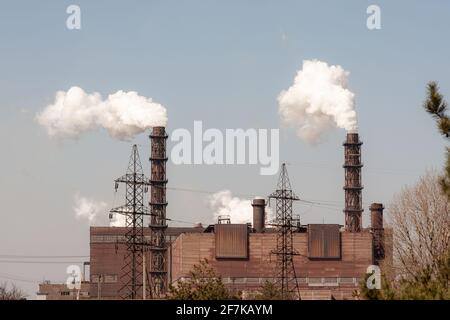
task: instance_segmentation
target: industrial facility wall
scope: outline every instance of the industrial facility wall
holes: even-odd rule
[[[189,276],[189,271],[202,259],[207,259],[212,266],[222,277],[227,286],[237,290],[250,290],[260,288],[265,280],[272,280],[275,273],[276,257],[271,252],[276,246],[276,234],[270,233],[253,233],[249,235],[249,259],[215,259],[215,238],[213,233],[200,233],[198,234],[181,234],[172,245],[172,283]],[[335,298],[349,298],[366,271],[368,266],[372,264],[372,236],[370,232],[366,231],[358,233],[341,232],[341,259],[308,259],[308,233],[294,233],[294,248],[298,254],[293,257],[298,281],[302,291],[308,290],[301,295],[312,296],[311,289],[319,296],[327,292],[331,292]]]
[[[120,227],[90,227],[90,285],[89,294],[92,299],[115,299],[119,298],[119,291],[123,285],[120,280],[121,274],[128,271],[123,269],[124,265],[124,256],[126,252],[125,238],[126,228]],[[176,239],[182,232],[202,232],[204,228],[193,228],[169,227],[166,233],[166,240],[169,244]],[[171,254],[171,248],[169,245],[168,258],[169,263],[168,270],[169,281],[171,278],[171,266],[170,262]],[[144,228],[144,236],[150,241],[150,232],[149,228]],[[149,270],[149,254],[147,251],[147,270]],[[101,278],[100,287],[98,284],[99,275]]]
[[[181,278],[187,277],[194,264],[205,258],[209,260],[211,264],[222,276],[226,285],[237,290],[256,289],[261,287],[265,280],[273,280],[276,257],[271,252],[276,246],[276,233],[249,233],[249,259],[215,259],[215,233],[201,233],[201,230],[168,229],[168,241],[172,242],[168,249],[169,261],[168,271],[170,282],[175,282]],[[309,260],[308,255],[308,244],[307,233],[294,233],[294,247],[298,254],[294,258],[297,277],[302,291],[307,290],[305,298],[327,296],[328,290],[336,297],[348,297],[358,284],[359,280],[366,271],[368,265],[372,263],[372,235],[367,231],[358,233],[341,232],[341,260]],[[123,242],[123,235],[126,228],[95,227],[91,229],[90,260],[90,297],[94,299],[98,296],[102,299],[118,298],[118,292],[121,286],[120,277],[125,249]],[[102,282],[99,289],[98,284],[98,275],[102,275]],[[146,229],[145,236],[149,235]]]

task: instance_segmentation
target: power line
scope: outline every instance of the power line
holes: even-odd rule
[[[210,194],[214,194],[219,192],[217,191],[210,191],[195,189],[187,188],[183,188],[167,187],[168,190],[187,192],[197,193]],[[328,206],[333,206],[333,204],[329,204],[325,202],[331,202],[333,201],[325,200],[310,200],[302,199],[299,201],[303,202],[317,205]],[[233,193],[234,195],[242,197],[251,198],[257,196],[257,194],[249,194]],[[334,206],[339,206],[339,207],[343,206],[343,202],[340,206],[337,202]]]
[[[45,259],[62,258],[66,259],[77,258],[77,259],[82,258],[89,258],[89,256],[88,255],[82,256],[75,256],[55,255],[12,255],[0,254],[0,259],[5,258],[16,258],[35,259],[33,258]]]
[[[344,206],[342,202],[342,204],[335,203],[337,204],[327,203],[326,204],[327,200],[316,200],[314,201],[310,200],[300,199],[300,202],[311,204],[315,207],[321,208],[333,211],[340,212]],[[187,188],[182,188],[168,187],[167,189],[169,190],[187,192],[206,194],[214,194],[218,192],[212,191],[203,190]],[[234,193],[234,195],[242,197],[251,198],[257,196],[256,194],[244,194]],[[166,219],[176,222],[186,223],[191,224],[195,224],[195,223],[183,221],[179,221],[168,219]]]
[[[0,273],[0,279],[4,279],[14,281],[25,282],[30,283],[34,283],[34,284],[38,283],[43,283],[43,280],[39,280],[25,277],[18,275],[11,274],[7,273]],[[52,282],[57,283],[65,283],[65,280],[58,281],[56,280],[52,280]]]
[[[315,199],[300,199],[300,203],[301,202],[314,205],[314,207],[326,209],[338,212],[341,212],[344,205],[342,201],[331,200]],[[219,191],[210,191],[197,189],[185,188],[168,187],[167,190],[186,192],[205,194],[214,194]],[[233,193],[233,195],[247,198],[251,198],[259,195],[256,194],[251,194]],[[173,220],[171,221],[184,223],[195,224],[194,222],[179,221]],[[367,203],[362,203],[365,205],[370,205]],[[166,219],[169,220],[171,219]]]
[[[340,206],[344,206],[344,201],[334,200],[313,199],[307,199],[309,200],[304,200],[307,201],[312,202],[314,203],[327,205]],[[369,203],[365,202],[362,203],[365,205],[370,205]]]
[[[166,189],[174,191],[178,191],[195,193],[210,194],[214,194],[219,192],[221,191],[211,191],[195,189],[187,188],[181,188],[171,187],[167,187]],[[244,197],[254,197],[258,195],[254,194],[246,194],[234,193],[234,195]]]
[[[20,263],[27,264],[67,264],[82,263],[85,261],[39,261],[21,260],[0,260],[0,263],[11,263],[22,264]]]
[[[23,277],[18,275],[14,275],[5,273],[0,273],[0,278],[14,281],[26,282],[31,283],[41,283],[42,281],[37,280]]]
[[[366,166],[365,171],[369,173],[374,173],[390,175],[406,175],[417,176],[417,172],[412,170],[411,171],[407,170],[396,170],[398,169],[393,170],[381,168],[373,167],[367,167]],[[338,166],[337,166],[330,164],[325,163],[307,162],[297,162],[293,163],[289,163],[289,165],[299,167],[307,167],[324,168],[334,170],[338,170],[342,169]]]
[[[181,223],[190,224],[194,225],[198,223],[199,222],[195,222],[180,220],[175,219],[167,218],[164,220],[171,221]]]
[[[8,277],[2,276],[0,274],[0,279],[4,279],[13,281],[24,282],[36,284],[37,283],[41,283],[41,281],[30,280],[20,279]]]
[[[300,202],[303,202],[312,206],[313,207],[315,207],[329,210],[337,212],[341,212],[341,209],[340,209],[336,207],[331,207],[323,205],[318,204],[313,202],[304,201],[300,200]]]

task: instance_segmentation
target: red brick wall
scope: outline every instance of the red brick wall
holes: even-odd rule
[[[119,298],[119,291],[123,285],[121,282],[120,277],[123,272],[124,260],[125,252],[126,248],[123,237],[127,229],[120,227],[90,227],[90,234],[90,294],[91,298],[97,298],[98,294],[98,286],[97,279],[98,275],[103,275],[104,279],[101,283],[101,298],[106,299],[115,299]],[[204,228],[177,228],[171,227],[167,229],[166,235],[169,241],[173,241],[181,232],[202,232]],[[149,228],[144,228],[144,234],[147,238],[150,234]],[[147,272],[149,269],[149,259],[147,253]],[[115,275],[116,281],[111,281]],[[139,290],[138,295],[142,294]],[[170,272],[170,265],[168,271]]]
[[[253,233],[249,235],[249,260],[215,259],[214,240],[214,233],[203,233],[201,234],[181,234],[172,245],[172,280],[175,281],[182,277],[187,277],[194,264],[205,258],[209,260],[211,264],[223,278],[270,278],[274,277],[276,258],[271,252],[276,247],[276,234],[272,233],[261,234]],[[342,256],[340,260],[312,260],[308,259],[307,233],[294,233],[294,247],[299,255],[294,256],[297,278],[321,278],[361,278],[366,271],[368,265],[372,264],[372,235],[368,232],[355,233],[341,232]],[[351,293],[356,287],[357,283],[341,284],[337,287],[321,286],[310,286],[305,283],[301,283],[302,289],[319,291],[326,290],[333,292],[333,296],[338,299],[351,298]],[[245,283],[228,280],[227,285],[239,289],[253,289],[261,286],[261,280],[254,279]]]
[[[183,233],[173,242],[171,247],[172,263],[170,267],[172,282],[182,277],[186,277],[194,265],[204,258],[208,259],[216,270],[228,281],[227,285],[237,290],[256,289],[262,285],[261,278],[274,278],[276,256],[269,253],[276,247],[276,233],[249,233],[249,259],[242,260],[238,259],[233,260],[227,259],[215,260],[215,233]],[[294,247],[300,255],[294,256],[297,278],[304,279],[300,283],[304,298],[312,297],[314,298],[330,296],[329,291],[336,299],[351,298],[351,294],[358,283],[350,281],[354,278],[359,279],[366,271],[367,266],[372,263],[372,235],[367,231],[359,233],[341,232],[342,259],[338,260],[311,260],[307,258],[307,233],[294,233]],[[103,298],[119,298],[117,293],[121,286],[120,281],[120,271],[123,265],[123,259],[125,247],[120,241],[117,246],[114,242],[100,242],[96,236],[116,236],[125,233],[125,228],[97,227],[91,229],[91,239],[90,252],[91,258],[90,275],[104,274],[109,275],[117,275],[117,283],[102,283],[101,294]],[[321,278],[344,278],[348,284],[340,283],[338,287],[309,285],[305,282],[305,278],[312,278],[316,281]],[[97,283],[90,283],[90,298],[97,298]],[[241,278],[251,278],[244,283],[239,283]],[[178,230],[174,233],[189,231]]]

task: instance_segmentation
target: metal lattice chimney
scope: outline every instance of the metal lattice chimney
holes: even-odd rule
[[[151,176],[150,181],[151,185],[150,208],[150,229],[151,233],[150,248],[150,288],[152,298],[158,298],[164,296],[167,290],[167,248],[165,234],[167,228],[166,211],[167,202],[166,199],[166,186],[167,182],[166,173],[166,164],[168,159],[166,155],[166,147],[167,135],[164,127],[154,127],[150,136],[151,142],[151,154],[150,158],[151,164]]]
[[[354,132],[349,132],[346,137],[346,141],[343,143],[345,150],[345,162],[343,166],[345,169],[345,184],[344,188],[345,192],[345,207],[344,211],[345,215],[345,230],[351,232],[360,232],[362,228],[362,214],[363,210],[362,205],[362,191],[363,187],[361,181],[361,170],[362,166],[361,157],[361,147],[362,143],[359,139],[358,133]]]

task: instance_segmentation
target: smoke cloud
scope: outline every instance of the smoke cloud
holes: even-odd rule
[[[46,128],[48,135],[54,137],[71,138],[78,137],[81,133],[99,128],[105,128],[114,139],[125,140],[131,138],[136,135],[143,132],[147,129],[154,126],[166,126],[167,122],[167,114],[166,110],[162,105],[155,102],[150,98],[139,96],[137,92],[132,91],[126,92],[120,90],[103,100],[100,94],[96,92],[89,94],[79,87],[73,86],[67,92],[59,91],[56,94],[55,101],[36,116],[37,122]]]
[[[233,197],[230,190],[224,190],[213,194],[209,198],[209,205],[213,211],[214,217],[214,222],[217,222],[217,217],[224,215],[229,215],[232,223],[247,223],[252,221],[252,212],[253,212],[250,200],[242,199],[237,197]]]
[[[251,200],[243,199],[237,197],[233,197],[231,190],[222,190],[209,196],[208,202],[210,207],[213,211],[214,219],[215,224],[219,216],[226,215],[230,216],[231,223],[252,223],[253,219],[253,208],[251,205]],[[272,213],[268,207],[266,207],[266,219],[271,217]]]
[[[112,227],[125,227],[126,223],[126,216],[122,214],[119,214],[115,213],[113,217],[113,219],[111,219],[109,225]]]
[[[329,130],[336,127],[351,131],[357,131],[357,122],[354,101],[354,95],[347,87],[349,72],[344,70],[341,66],[329,65],[324,62],[316,60],[304,60],[302,69],[298,71],[293,84],[289,89],[281,92],[278,98],[280,116],[284,124],[296,128],[298,136],[309,143],[315,143],[319,142],[323,134]]]
[[[100,220],[102,216],[106,215],[107,205],[105,202],[95,200],[80,196],[77,192],[74,197],[74,210],[76,218],[81,219],[87,220],[91,226]]]
[[[108,206],[106,202],[100,201],[94,199],[81,196],[78,192],[74,196],[74,205],[73,209],[77,219],[88,221],[89,225],[105,225],[109,215],[109,211]],[[125,216],[120,214],[114,214],[113,218],[108,222],[111,227],[125,227]]]

